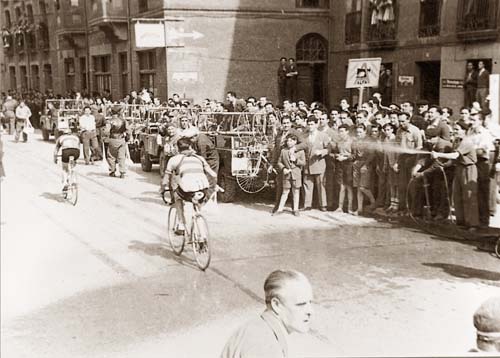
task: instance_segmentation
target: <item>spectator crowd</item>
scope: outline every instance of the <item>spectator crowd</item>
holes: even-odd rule
[[[18,120],[23,120],[42,111],[44,100],[52,98],[70,98],[80,100],[83,108],[87,107],[83,126],[97,134],[85,134],[84,141],[85,162],[90,162],[89,145],[96,160],[103,158],[101,129],[106,125],[106,106],[127,104],[152,108],[168,108],[160,120],[160,134],[166,161],[175,153],[175,142],[179,137],[188,136],[202,142],[203,154],[216,171],[219,165],[214,138],[202,132],[208,128],[200,126],[200,113],[211,114],[212,121],[217,121],[216,113],[239,112],[264,116],[272,128],[269,144],[269,172],[276,173],[276,197],[273,215],[282,214],[290,191],[293,197],[292,213],[300,216],[299,209],[344,212],[354,215],[374,212],[378,214],[423,216],[438,221],[448,219],[453,206],[457,224],[473,231],[489,225],[489,217],[495,213],[497,189],[496,174],[500,167],[497,140],[500,136],[499,124],[493,123],[486,99],[461,108],[457,117],[449,107],[440,107],[424,100],[382,104],[382,94],[376,93],[362,104],[351,106],[346,98],[330,108],[319,102],[307,103],[303,100],[294,98],[296,94],[293,76],[296,71],[294,61],[282,58],[278,78],[284,75],[280,95],[283,99],[277,106],[264,97],[239,98],[235,92],[229,91],[224,102],[207,98],[196,106],[175,94],[163,103],[146,89],[132,92],[124,98],[113,101],[109,92],[91,96],[79,92],[57,97],[50,91],[44,94],[37,92],[1,94],[2,122],[12,135]],[[27,109],[19,110],[25,101]],[[220,125],[210,131],[218,130]]]

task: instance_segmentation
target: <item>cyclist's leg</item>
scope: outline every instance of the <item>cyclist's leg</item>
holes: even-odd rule
[[[186,222],[184,210],[184,202],[177,193],[177,192],[174,191],[173,195],[174,203],[175,208],[176,207],[177,217],[177,221],[178,227],[174,229],[177,230],[185,230],[186,226]]]
[[[64,189],[66,189],[68,185],[69,164],[67,163],[62,162],[62,181]]]

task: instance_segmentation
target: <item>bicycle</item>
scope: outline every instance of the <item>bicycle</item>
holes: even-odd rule
[[[198,268],[204,271],[208,268],[211,260],[211,251],[209,243],[209,231],[207,221],[201,212],[202,204],[195,197],[191,202],[193,205],[193,211],[191,219],[191,226],[189,231],[185,218],[181,218],[182,222],[179,222],[179,216],[173,200],[168,200],[165,195],[168,190],[163,193],[163,201],[171,206],[168,213],[167,230],[167,234],[170,245],[174,253],[179,257],[182,253],[186,244],[192,246],[193,251]],[[218,191],[223,192],[222,188],[218,187],[208,200],[210,200],[215,196]]]
[[[499,237],[496,242],[495,247],[495,253],[500,260],[500,237]]]
[[[76,163],[73,156],[70,156],[68,164],[68,183],[65,189],[63,189],[62,194],[63,199],[75,206],[78,200],[78,193],[77,174],[75,169]],[[58,157],[62,157],[59,154]]]

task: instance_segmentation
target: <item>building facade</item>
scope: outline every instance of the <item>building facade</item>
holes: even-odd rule
[[[108,90],[114,99],[122,97],[132,89],[149,88],[162,100],[175,93],[197,101],[207,98],[224,99],[226,91],[233,90],[241,97],[266,95],[273,100],[277,100],[278,90],[276,74],[280,57],[296,57],[299,70],[299,96],[309,99],[328,99],[328,52],[330,20],[329,0],[223,0],[217,1],[187,0],[14,0],[0,1],[4,39],[2,67],[2,91],[10,88],[48,90],[63,94],[71,90],[103,93]],[[152,19],[167,19],[166,25],[171,36],[167,47],[145,48],[136,46],[135,25]]]
[[[380,57],[386,69],[390,69],[392,78],[380,88],[374,88],[370,91],[385,91],[390,101],[399,102],[406,100],[426,99],[433,103],[451,107],[457,110],[464,104],[464,94],[463,83],[466,73],[466,63],[472,61],[475,65],[480,60],[484,61],[488,70],[492,73],[500,73],[499,0],[366,0],[344,0],[336,2],[337,6],[332,12],[332,42],[330,48],[331,65],[329,69],[330,101],[337,103],[343,97],[350,98],[352,104],[357,102],[358,91],[345,89],[347,66],[349,58],[363,58]]]

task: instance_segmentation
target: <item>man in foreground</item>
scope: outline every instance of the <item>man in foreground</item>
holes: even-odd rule
[[[263,357],[270,358],[289,358],[287,336],[293,332],[304,333],[309,332],[311,316],[313,312],[312,303],[313,296],[311,284],[305,275],[295,270],[276,270],[266,278],[264,286],[266,309],[260,316],[248,322],[236,330],[229,339],[222,352],[221,358],[259,358]]]

